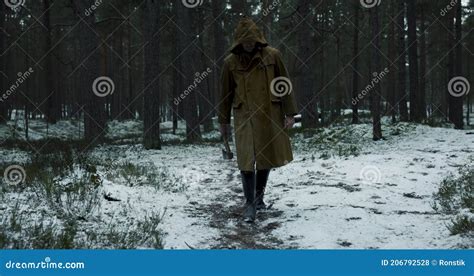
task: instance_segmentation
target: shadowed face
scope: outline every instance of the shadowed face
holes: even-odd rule
[[[244,41],[246,42],[242,42],[242,46],[244,50],[245,51],[251,53],[255,48],[256,43],[253,41]]]

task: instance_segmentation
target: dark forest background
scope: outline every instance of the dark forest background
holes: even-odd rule
[[[473,15],[474,1],[420,0],[382,0],[371,7],[358,0],[245,0],[179,1],[135,0],[5,0],[0,6],[0,69],[0,91],[4,94],[0,103],[0,125],[23,117],[27,136],[29,119],[43,120],[50,125],[65,119],[84,121],[84,139],[93,142],[103,141],[107,122],[114,120],[142,120],[144,124],[143,142],[147,148],[160,148],[160,122],[173,121],[173,131],[185,122],[189,141],[200,141],[203,132],[215,130],[216,106],[219,100],[219,81],[222,62],[228,52],[236,24],[242,16],[252,17],[262,29],[271,45],[282,52],[289,70],[305,127],[322,127],[337,123],[358,123],[366,116],[370,116],[374,126],[374,139],[382,138],[381,117],[388,116],[392,122],[410,121],[435,125],[449,123],[460,129],[469,124],[472,110],[472,93],[458,97],[449,93],[448,83],[456,77],[473,80],[474,62]],[[113,92],[103,98],[93,93],[94,80],[106,76],[114,86]],[[352,117],[343,122],[343,110],[353,110]],[[364,90],[369,91],[368,95],[354,101]],[[382,72],[388,72],[374,82],[374,76]],[[187,89],[187,96],[175,103]]]

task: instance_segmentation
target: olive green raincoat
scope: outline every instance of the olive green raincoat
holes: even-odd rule
[[[225,58],[223,67],[221,96],[218,109],[220,124],[230,124],[231,116],[233,110],[236,147],[239,170],[248,171],[267,169],[282,166],[293,160],[292,152],[289,137],[284,125],[285,116],[294,116],[297,112],[294,95],[292,91],[286,94],[272,93],[271,86],[273,80],[278,77],[288,77],[287,71],[283,63],[281,53],[276,49],[269,47],[262,33],[251,19],[243,19],[239,23],[234,36],[234,42],[231,48],[231,54]],[[244,63],[242,44],[245,40],[256,42],[256,53]]]

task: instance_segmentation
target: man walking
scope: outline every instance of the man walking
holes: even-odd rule
[[[254,222],[256,215],[256,210],[266,208],[263,199],[266,185],[271,168],[283,166],[293,160],[293,156],[287,129],[292,127],[295,122],[294,117],[297,113],[294,95],[291,90],[291,83],[280,52],[276,49],[268,46],[263,34],[254,22],[248,18],[244,18],[239,22],[234,35],[234,42],[231,48],[230,55],[226,57],[223,68],[221,94],[218,111],[221,134],[228,138],[230,134],[231,111],[233,111],[238,166],[241,172],[244,193],[246,200],[243,217],[246,222]]]

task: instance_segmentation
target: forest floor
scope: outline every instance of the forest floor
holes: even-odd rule
[[[458,176],[460,168],[471,165],[474,158],[474,136],[467,130],[457,130],[404,123],[392,124],[385,123],[383,127],[385,140],[376,142],[371,140],[371,124],[365,124],[335,127],[313,130],[295,130],[292,136],[295,159],[286,166],[271,170],[265,201],[270,208],[258,212],[256,223],[249,224],[242,221],[241,216],[244,199],[236,160],[223,160],[217,132],[207,134],[208,142],[196,145],[179,143],[183,135],[164,134],[165,140],[172,141],[160,150],[147,150],[133,141],[141,130],[138,122],[114,123],[111,132],[118,143],[98,147],[88,152],[87,161],[80,161],[49,179],[53,186],[32,184],[40,179],[37,167],[54,160],[77,160],[64,154],[51,158],[35,157],[35,151],[21,150],[13,147],[1,149],[2,167],[17,164],[25,167],[26,184],[4,186],[0,192],[0,247],[12,247],[165,248],[172,249],[247,248],[320,249],[355,248],[361,249],[376,248],[390,249],[397,248],[474,248],[473,235],[452,234],[449,229],[453,216],[439,211],[434,196],[443,180],[451,175]],[[87,179],[100,179],[95,186],[84,190],[81,186],[75,189],[84,197],[72,197],[67,189],[55,189],[55,184],[64,187],[82,181],[85,174]],[[38,243],[37,239],[49,233],[63,240]],[[34,165],[28,165],[33,158],[43,158]],[[63,138],[67,141],[75,131],[69,131]],[[41,137],[41,133],[33,130],[32,134]],[[54,164],[47,171],[53,175]],[[162,128],[167,131],[169,124],[165,123]]]

